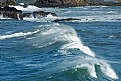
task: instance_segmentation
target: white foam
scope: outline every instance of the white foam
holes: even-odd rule
[[[42,9],[32,5],[30,5],[25,8],[22,6],[14,6],[17,10],[28,11],[36,11]]]
[[[0,17],[1,20],[3,18],[3,14],[1,14]]]
[[[2,14],[0,14],[0,19],[12,19],[7,17],[6,18],[2,16],[4,15]]]
[[[38,29],[37,31],[24,33],[22,32],[12,34],[8,35],[0,35],[0,40],[10,38],[17,37],[30,35],[38,32]]]
[[[84,59],[86,60],[82,60],[82,62],[85,62],[78,65],[77,68],[83,67],[87,68],[88,71],[91,76],[95,78],[98,78],[97,75],[95,68],[95,64],[100,66],[100,68],[103,74],[104,74],[110,78],[113,79],[118,79],[118,77],[115,72],[107,62],[103,60],[95,58],[89,58],[91,57],[87,58]],[[81,59],[82,59],[82,58],[81,57]]]
[[[118,79],[118,77],[115,72],[111,67],[110,65],[103,61],[100,62],[102,72],[108,76],[109,77],[114,79]]]
[[[37,21],[35,22],[40,21],[38,18],[35,18],[31,16],[32,17],[24,17],[23,20],[34,22]]]
[[[67,34],[67,37],[69,41],[70,39],[71,43],[65,45],[61,48],[75,48],[79,49],[86,54],[91,56],[95,57],[95,53],[91,51],[89,47],[88,46],[84,46],[80,39],[76,36],[78,35],[71,34]]]
[[[53,29],[48,29],[46,33],[45,31],[40,34],[44,35],[47,35],[52,34],[58,31],[60,31],[60,29],[56,28],[51,28]]]
[[[52,14],[48,14],[47,17],[43,17],[37,18],[33,17],[33,15],[32,15],[29,17],[24,17],[23,20],[31,21],[36,22],[34,21],[39,22],[50,22],[58,18],[55,16],[50,15]]]
[[[79,66],[76,67],[86,67],[88,69],[89,73],[92,77],[97,78],[97,74],[96,73],[94,64],[83,64]]]

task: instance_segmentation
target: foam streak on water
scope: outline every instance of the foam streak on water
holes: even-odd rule
[[[2,35],[0,36],[0,40],[9,38],[18,37],[25,36],[37,33],[39,31],[35,31],[33,32],[29,32],[25,33],[21,32],[8,35]]]

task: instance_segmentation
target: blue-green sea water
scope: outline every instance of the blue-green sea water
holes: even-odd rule
[[[24,20],[16,20],[8,18],[3,18],[1,14],[0,19],[0,81],[121,81],[121,7],[109,6],[110,7],[104,6],[87,6],[83,7],[65,8],[39,8],[32,6],[25,8],[19,7],[21,6],[16,6],[16,8],[22,10],[23,12],[42,11],[48,11],[56,13],[58,16],[56,17],[49,15],[46,17],[37,18],[29,17],[24,18]],[[54,22],[52,20],[59,19],[64,19],[67,18],[77,18],[81,20],[70,21]]]

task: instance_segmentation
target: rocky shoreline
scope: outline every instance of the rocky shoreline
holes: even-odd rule
[[[84,6],[88,5],[88,2],[85,0],[39,0],[34,3],[32,4],[38,7],[73,7],[80,6]]]
[[[105,1],[99,2],[101,1],[97,2],[88,0],[37,0],[36,2],[31,5],[34,5],[38,7],[70,7],[83,6],[121,6],[121,0],[120,2],[114,1],[110,2],[112,1]]]
[[[2,17],[6,18],[10,18],[19,20],[23,20],[23,17],[31,17],[31,16],[35,18],[47,17],[47,15],[57,16],[55,13],[42,11],[35,11],[31,13],[22,13],[22,11],[20,10],[15,9],[17,8],[11,7],[5,6],[7,7],[1,7],[0,10],[0,15],[2,15]]]
[[[23,15],[21,10],[17,10],[16,8],[12,7],[4,6],[6,7],[0,7],[0,15],[1,15],[5,18],[11,18],[21,20],[23,20]]]
[[[69,7],[84,6],[121,6],[121,2],[115,3],[117,2],[112,3],[114,2],[105,2],[107,3],[101,2],[103,3],[95,2],[89,2],[89,0],[36,0],[35,2],[30,5],[33,5],[39,7],[61,7],[59,8],[65,7]],[[11,1],[13,0],[4,2],[0,2],[0,17],[1,15],[6,18],[11,18],[21,20],[23,20],[23,17],[28,17],[33,16],[34,18],[38,18],[45,17],[49,14],[51,14],[53,16],[57,16],[56,14],[51,12],[37,11],[30,13],[22,13],[22,12],[21,10],[17,10],[17,9],[13,7],[9,7],[9,5],[18,5],[18,4],[16,4],[15,0]],[[67,19],[57,20],[53,22],[62,21],[66,21],[75,20],[77,19],[68,18],[70,19]],[[19,6],[27,7],[29,5],[20,5],[20,3]]]

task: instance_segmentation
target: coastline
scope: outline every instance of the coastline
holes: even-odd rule
[[[44,7],[54,7],[65,8],[72,7],[85,6],[121,6],[121,2],[87,2],[89,1],[82,2],[78,2],[74,1],[76,2],[67,2],[63,3],[57,2],[45,2],[43,3],[39,2],[41,3],[36,2],[29,5],[33,5],[41,8]]]

